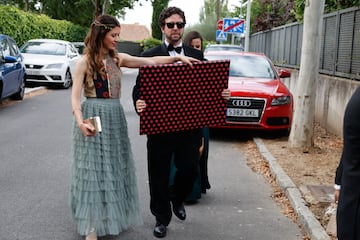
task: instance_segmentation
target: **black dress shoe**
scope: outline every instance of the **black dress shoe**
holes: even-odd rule
[[[155,237],[162,238],[166,236],[166,232],[167,230],[165,225],[161,223],[157,222],[154,228],[154,229],[153,233]]]
[[[173,211],[176,216],[181,220],[185,220],[186,218],[186,212],[183,204],[177,205],[173,204]]]

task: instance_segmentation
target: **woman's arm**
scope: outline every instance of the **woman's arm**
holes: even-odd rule
[[[75,72],[73,80],[72,90],[71,97],[72,111],[75,118],[78,126],[82,132],[84,136],[93,136],[97,133],[95,129],[91,124],[84,122],[81,106],[81,95],[83,87],[83,79],[84,79],[87,66],[86,58],[82,57],[76,64],[75,68]]]
[[[191,57],[179,55],[175,56],[164,56],[144,57],[137,57],[124,53],[119,53],[119,54],[121,61],[121,67],[135,68],[139,68],[143,65],[166,64],[174,63],[180,61],[191,66],[192,66],[192,62],[200,61],[196,59]]]

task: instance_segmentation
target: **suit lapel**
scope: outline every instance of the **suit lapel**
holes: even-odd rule
[[[164,42],[162,45],[161,43],[161,51],[164,55],[165,56],[170,56],[168,52],[167,47]]]

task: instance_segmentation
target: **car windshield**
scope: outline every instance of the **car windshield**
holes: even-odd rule
[[[36,54],[51,55],[55,55],[62,56],[66,54],[66,46],[65,44],[49,42],[27,42],[21,49],[22,54],[23,53]]]
[[[205,57],[209,60],[213,60],[230,59],[230,70],[229,75],[235,77],[261,78],[275,79],[275,74],[268,60],[262,57],[253,56],[249,56],[231,55],[233,56],[225,55],[209,55]]]

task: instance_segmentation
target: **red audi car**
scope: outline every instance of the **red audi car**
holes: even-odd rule
[[[277,71],[272,62],[264,54],[247,52],[219,51],[207,52],[205,57],[209,60],[230,59],[229,89],[231,93],[231,97],[227,104],[226,121],[226,125],[217,126],[217,128],[237,128],[248,129],[271,130],[281,130],[290,131],[293,113],[293,97],[290,91],[283,83],[280,78],[290,78],[290,72],[286,70]]]

